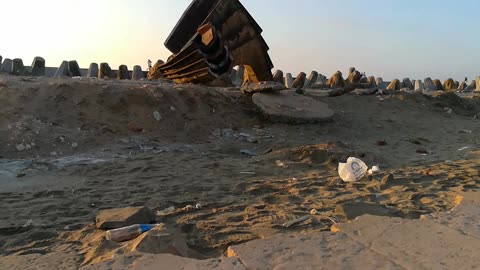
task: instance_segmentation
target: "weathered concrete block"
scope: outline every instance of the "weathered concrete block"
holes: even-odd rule
[[[97,63],[91,63],[87,72],[86,77],[89,78],[94,78],[98,77],[99,68]]]
[[[127,80],[130,79],[129,75],[129,71],[127,66],[125,65],[120,65],[118,70],[117,79],[123,80]]]
[[[386,90],[386,86],[382,78],[381,77],[377,77],[379,78],[376,78],[376,84],[379,90]]]
[[[442,83],[439,81],[441,80],[435,79],[433,82],[435,86],[437,89],[438,90],[444,90],[443,87]]]
[[[69,69],[69,65],[67,61],[63,61],[57,70],[54,76],[55,78],[66,77],[70,77]]]
[[[399,80],[398,79],[394,79],[387,87],[386,90],[391,90],[389,91],[395,90],[399,90],[401,89],[401,85]]]
[[[424,80],[424,84],[425,90],[430,91],[434,91],[438,90],[433,81],[430,77],[429,77]]]
[[[306,78],[306,74],[304,72],[300,72],[297,76],[292,85],[292,88],[302,88],[304,86]]]
[[[425,89],[424,84],[421,80],[417,80],[416,79],[415,84],[414,90],[423,90]]]
[[[70,76],[73,77],[80,77],[82,76],[79,65],[79,64],[74,60],[68,62],[69,72]]]
[[[283,83],[283,71],[279,70],[277,70],[273,76],[273,81],[276,82],[284,84]]]
[[[339,71],[338,71],[327,81],[327,85],[332,89],[341,88],[345,87],[345,82],[343,78],[342,73]]]
[[[391,216],[391,211],[387,208],[379,204],[375,204],[359,202],[354,202],[352,203],[346,203],[339,205],[335,208],[336,213],[343,215],[349,220],[353,220],[358,217],[366,214],[378,216]]]
[[[5,58],[1,66],[0,72],[6,72],[10,73],[12,69],[13,63],[14,62],[10,59],[9,58]]]
[[[370,88],[375,88],[377,87],[376,80],[374,76],[369,76],[367,82],[368,83]]]
[[[102,229],[106,230],[110,229],[114,229],[137,224],[149,224],[155,222],[155,213],[150,209],[146,207],[131,207],[129,208],[123,208],[102,210],[97,214],[96,219],[96,226],[98,229]]]
[[[292,88],[293,82],[293,77],[291,73],[286,73],[285,78],[285,83],[284,83],[287,88]]]
[[[45,60],[41,57],[38,56],[34,58],[34,59],[31,66],[32,70],[32,76],[45,76]]]
[[[350,73],[347,79],[348,82],[350,82],[350,84],[355,84],[353,85],[359,84],[362,78],[362,74],[359,71],[355,70],[354,71]]]
[[[19,58],[17,58],[13,59],[11,74],[14,75],[24,75],[25,73],[25,68],[23,62],[23,60]]]
[[[141,66],[137,65],[133,67],[132,75],[132,79],[135,80],[139,80],[143,78],[144,78],[144,74],[142,70]]]
[[[98,79],[104,79],[105,77],[109,78],[113,78],[113,73],[108,63],[101,63],[100,66],[98,74]]]
[[[318,72],[314,71],[312,71],[309,76],[307,80],[308,81],[308,85],[307,83],[303,86],[305,87],[309,87],[313,85],[317,82],[318,76],[319,75]]]
[[[476,76],[475,83],[476,81],[476,86],[475,91],[480,91],[480,76],[478,76],[477,78]]]
[[[414,90],[414,84],[412,82],[409,78],[404,78],[402,81],[403,87],[407,88],[411,90]]]
[[[445,81],[443,86],[445,91],[447,91],[456,90],[458,87],[459,86],[455,87],[455,81],[451,78],[450,78]]]

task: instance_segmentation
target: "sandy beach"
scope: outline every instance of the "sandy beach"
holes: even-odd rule
[[[132,81],[15,77],[0,75],[0,199],[2,207],[0,214],[0,262],[10,262],[26,256],[52,256],[66,265],[56,269],[73,269],[105,261],[128,250],[128,244],[114,244],[106,242],[103,232],[96,230],[93,221],[99,210],[135,206],[147,206],[159,212],[172,206],[179,210],[157,215],[158,221],[183,238],[193,253],[192,258],[215,258],[225,254],[229,246],[283,234],[303,234],[330,230],[333,221],[346,222],[348,218],[338,209],[341,205],[364,202],[384,207],[388,216],[416,220],[422,215],[446,211],[454,207],[456,193],[479,189],[479,131],[477,115],[480,111],[480,102],[475,98],[462,98],[455,94],[392,91],[381,96],[354,96],[327,97],[324,90],[306,90],[308,96],[326,103],[336,114],[331,122],[299,125],[272,122],[261,114],[248,95],[241,94],[237,88],[213,88],[191,85],[177,85],[164,81]],[[345,183],[338,177],[337,164],[351,156],[360,158],[370,166],[379,165],[381,172],[356,183]],[[322,215],[287,229],[281,225],[307,214],[314,208]],[[19,269],[35,269],[33,261],[22,260]],[[200,204],[201,208],[183,212],[183,206]],[[57,254],[67,254],[65,259]]]

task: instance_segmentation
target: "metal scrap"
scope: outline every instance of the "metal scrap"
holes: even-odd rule
[[[244,81],[256,82],[263,81],[272,81],[273,77],[271,71],[273,64],[268,54],[269,47],[261,35],[263,31],[241,3],[237,0],[194,0],[184,13],[164,44],[173,54],[167,62],[151,69],[148,75],[149,79],[167,78],[177,83],[208,83],[220,79],[226,79],[234,66],[241,65],[245,67]]]

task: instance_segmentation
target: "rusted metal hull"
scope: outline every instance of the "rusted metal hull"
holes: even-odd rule
[[[157,73],[178,83],[207,83],[230,73],[231,69],[237,65],[244,65],[251,68],[256,75],[251,80],[264,81],[274,80],[271,71],[273,64],[268,54],[269,47],[261,36],[262,30],[253,18],[238,0],[195,0],[185,12],[166,41],[165,46],[174,53],[165,64],[159,67]]]

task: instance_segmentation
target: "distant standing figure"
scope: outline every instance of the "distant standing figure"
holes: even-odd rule
[[[468,80],[468,77],[465,77],[465,82],[469,81]]]
[[[149,72],[152,67],[152,62],[149,58],[148,61],[148,70]]]

